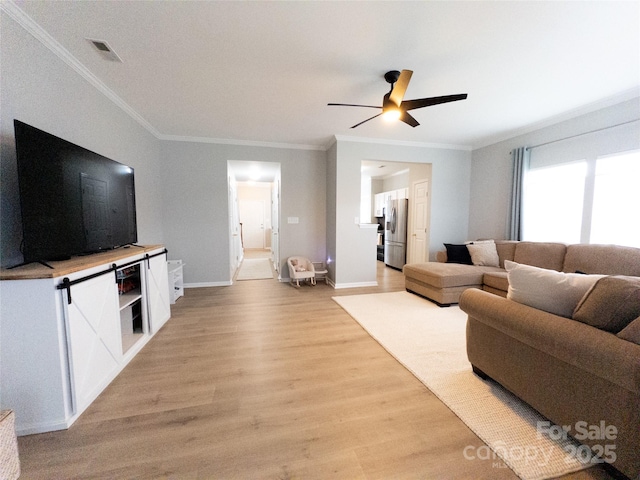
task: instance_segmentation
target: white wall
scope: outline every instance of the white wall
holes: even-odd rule
[[[469,223],[469,238],[505,238],[509,204],[512,171],[510,150],[522,146],[533,146],[584,133],[640,118],[640,98],[637,98],[543,128],[473,151],[472,158],[472,179],[470,196]],[[605,130],[596,134],[584,135],[568,141],[553,144],[561,149],[566,145],[571,146],[574,152],[578,150],[577,145],[585,147],[591,152],[612,152],[640,148],[640,122],[636,122],[628,126]],[[536,148],[532,154],[534,158]]]
[[[195,286],[230,284],[227,176],[227,160],[278,162],[281,166],[281,211],[280,250],[282,275],[288,278],[288,271],[285,267],[287,257],[294,255],[303,255],[313,259],[324,259],[326,251],[325,222],[326,193],[324,180],[326,176],[326,153],[319,151],[187,142],[162,141],[162,187],[165,204],[163,215],[165,242],[171,258],[182,259],[187,265],[185,269],[185,283]],[[299,224],[287,224],[287,217],[298,217]]]
[[[0,17],[2,36],[0,44],[1,76],[0,165],[1,225],[0,234],[1,256],[0,263],[4,266],[18,264],[23,260],[19,250],[21,238],[21,228],[13,120],[15,118],[76,144],[134,168],[135,179],[139,244],[163,244],[161,216],[163,197],[159,184],[159,143],[156,138],[83,78],[73,69],[4,13]]]
[[[392,191],[409,187],[409,170],[397,173],[398,174],[383,178],[383,191]],[[407,165],[408,170],[410,165]]]

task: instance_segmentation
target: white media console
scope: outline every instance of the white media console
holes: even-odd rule
[[[16,415],[16,432],[21,435],[64,429],[69,427],[165,323],[171,316],[166,251],[162,246],[133,246],[57,262],[50,262],[51,269],[38,263],[1,271],[0,283],[0,407],[14,410]]]

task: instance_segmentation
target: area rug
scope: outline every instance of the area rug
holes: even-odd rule
[[[259,258],[255,259],[245,259],[243,260],[239,271],[236,277],[237,281],[244,280],[273,279],[273,274],[271,269],[270,260],[267,258]]]
[[[546,436],[537,422],[548,422],[539,413],[495,382],[482,380],[473,373],[466,356],[466,314],[456,306],[441,308],[426,300],[407,292],[387,293],[332,297],[335,301],[393,356],[422,382],[480,438],[491,448],[492,452],[524,480],[538,480],[556,477],[590,467],[567,452],[576,452],[578,444],[569,439],[556,441]],[[463,454],[466,459],[482,458],[483,452],[466,449]]]

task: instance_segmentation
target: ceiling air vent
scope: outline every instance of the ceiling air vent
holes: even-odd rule
[[[102,56],[106,59],[110,61],[114,61],[122,63],[122,60],[109,45],[106,41],[102,40],[86,38]]]

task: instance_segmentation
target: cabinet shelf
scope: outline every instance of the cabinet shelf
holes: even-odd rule
[[[143,288],[143,270],[140,263],[137,263],[116,271],[116,275],[119,293],[120,329],[122,345],[122,351],[124,355],[140,339],[147,333],[146,310],[145,306],[142,301],[144,293]]]
[[[178,298],[184,295],[183,269],[185,265],[181,260],[173,260],[167,261],[170,302],[173,305]]]
[[[139,287],[135,289],[124,294],[119,295],[119,305],[120,311],[132,304],[136,301],[142,298],[141,288]]]

